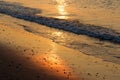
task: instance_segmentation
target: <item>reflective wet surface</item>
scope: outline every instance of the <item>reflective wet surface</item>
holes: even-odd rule
[[[22,5],[28,6],[29,7],[38,8],[43,11],[41,12],[43,13],[37,14],[41,16],[53,17],[61,19],[76,19],[83,23],[90,24],[99,25],[105,27],[111,28],[116,30],[119,31],[120,31],[119,25],[120,21],[120,14],[119,16],[120,12],[119,9],[120,9],[119,5],[120,1],[118,0],[105,0],[107,1],[101,0],[103,1],[99,0],[95,1],[91,0],[82,0],[84,1],[76,0],[43,0],[45,1],[41,0],[30,0],[32,1],[25,0],[27,1],[21,0],[18,1],[14,0],[6,0],[8,1],[22,3]]]
[[[120,65],[109,62],[106,62],[101,59],[93,57],[88,55],[84,55],[84,54],[76,50],[64,47],[57,44],[46,38],[32,34],[22,30],[1,25],[0,26],[0,36],[3,36],[1,37],[0,38],[0,79],[3,80],[42,80],[40,79],[45,80],[119,80],[120,69]],[[15,36],[18,35],[20,36]],[[8,35],[9,33],[9,37]]]
[[[0,41],[3,43],[0,43],[0,63],[1,68],[0,68],[3,79],[7,79],[18,80],[22,78],[19,76],[24,76],[23,78],[28,80],[29,79],[33,79],[37,78],[38,80],[43,79],[47,80],[51,79],[56,80],[76,80],[76,76],[74,75],[74,71],[80,77],[81,77],[81,73],[86,75],[82,78],[86,80],[87,80],[92,77],[96,77],[93,79],[102,80],[114,80],[114,78],[118,78],[120,67],[119,68],[120,60],[120,46],[119,44],[115,44],[107,41],[103,41],[83,35],[78,35],[57,29],[50,28],[33,22],[17,19],[7,15],[1,14],[0,15],[0,24],[10,27],[23,33],[21,35],[14,33],[18,36],[23,38],[19,38],[18,37],[14,38],[15,40],[18,38],[18,40],[14,41],[12,37],[10,38],[6,36],[4,37],[0,37]],[[31,0],[11,0],[7,0],[5,1],[17,2],[21,5],[30,7],[40,9],[40,11],[37,15],[48,17],[52,17],[62,19],[76,19],[83,23],[98,25],[102,25],[103,27],[107,27],[115,30],[119,32],[120,30],[119,25],[120,21],[119,8],[117,4],[119,4],[119,0],[105,0],[107,1],[101,0],[96,0],[96,1],[90,0],[86,0],[82,1],[78,0]],[[75,51],[69,50],[63,47],[62,48],[58,47],[55,43],[60,44],[58,45],[63,45],[72,49],[77,50]],[[42,36],[48,39],[50,39],[50,42],[43,39],[39,40],[36,39]],[[33,39],[33,37],[30,37],[26,39],[23,39],[32,34],[32,36],[37,36],[37,38]],[[91,55],[103,59],[99,61],[97,58],[90,58]],[[90,56],[85,57],[82,55],[78,53],[81,52],[84,54],[90,55]],[[23,37],[24,33],[24,31],[28,33],[28,35]],[[6,35],[9,35],[10,30],[8,28]],[[105,4],[100,5],[101,1]],[[5,30],[1,30],[2,32],[7,31]],[[2,54],[1,52],[3,52],[7,54]],[[41,43],[41,41],[45,42],[46,43]],[[92,64],[88,63],[89,60]],[[107,61],[102,63],[101,61]],[[93,3],[89,2],[93,1]],[[44,45],[47,44],[47,46]],[[7,42],[4,41],[9,41]],[[12,72],[13,74],[10,73]]]
[[[32,36],[26,37],[26,39],[22,38],[24,41],[21,42],[21,40],[19,43],[20,38],[19,36],[19,39],[16,38],[14,38],[14,40],[9,40],[13,38],[6,38],[6,36],[2,36],[2,37],[0,41],[0,79],[3,80],[27,80],[25,79],[34,80],[51,80],[49,79],[56,80],[78,80],[76,75],[74,73],[71,68],[66,65],[66,62],[56,53],[65,53],[62,51],[60,52],[59,49],[61,48],[54,43],[44,38],[43,40],[42,36],[40,40],[38,40],[37,36],[36,38]],[[6,30],[2,32],[1,31],[4,30],[1,26],[0,32],[2,33],[0,35],[7,31]],[[8,32],[9,36],[11,36],[11,32],[10,30],[12,29],[9,29],[10,32]],[[22,36],[21,34],[17,33],[16,33],[17,35]],[[7,39],[7,41],[3,41],[3,39]],[[16,39],[19,40],[17,42]],[[25,33],[23,32],[22,32],[23,34]],[[25,43],[24,45],[24,42],[25,40]],[[27,41],[29,40],[30,42]],[[13,30],[12,32],[14,32]],[[37,44],[36,42],[37,40]],[[42,40],[42,44],[41,42]],[[21,45],[18,45],[19,44]],[[64,51],[64,48],[63,49]]]
[[[1,24],[14,28],[20,30],[24,30],[31,33],[35,35],[42,36],[51,40],[54,42],[65,46],[79,51],[84,53],[85,54],[95,56],[101,58],[106,61],[112,62],[120,64],[119,55],[120,57],[119,51],[120,53],[120,46],[119,44],[115,44],[107,41],[103,41],[93,38],[83,35],[78,35],[64,31],[63,30],[55,29],[44,26],[42,26],[38,24],[32,22],[32,23],[30,22],[17,19],[14,18],[9,16],[3,15],[2,15],[0,20]],[[56,51],[58,50],[55,50],[56,48],[53,49]],[[7,17],[7,21],[6,19]],[[53,47],[55,47],[54,45]]]

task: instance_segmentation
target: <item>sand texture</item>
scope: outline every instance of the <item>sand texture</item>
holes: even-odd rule
[[[115,64],[110,62],[106,62],[101,59],[86,55],[78,51],[68,48],[59,45],[46,38],[44,38],[40,36],[35,35],[25,31],[12,28],[6,26],[0,25],[0,80],[119,80],[120,78],[120,66],[119,64]]]

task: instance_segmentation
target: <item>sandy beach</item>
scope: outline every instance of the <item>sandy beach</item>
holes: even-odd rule
[[[39,0],[41,1],[35,0],[0,0],[0,80],[120,80],[120,32],[119,23],[120,25],[119,5],[118,7],[120,1],[116,0],[112,1],[113,0],[100,1],[102,0],[93,1],[95,0],[86,0],[82,1],[76,0]]]
[[[120,65],[108,62],[106,62],[101,59],[86,55],[78,51],[61,46],[55,43],[50,40],[39,36],[39,37],[35,35],[21,30],[13,29],[9,27],[1,25],[0,26],[0,79],[3,80],[29,80],[27,79],[32,80],[57,80],[119,80],[120,78],[119,73],[120,75]]]

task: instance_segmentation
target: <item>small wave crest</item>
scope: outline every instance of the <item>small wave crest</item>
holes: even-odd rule
[[[42,25],[43,25],[55,28],[61,29],[67,31],[72,32],[76,34],[88,35],[88,36],[100,39],[101,40],[105,40],[116,43],[120,43],[120,33],[116,32],[116,31],[109,28],[105,28],[101,26],[97,26],[93,25],[83,24],[76,20],[68,20],[58,19],[49,17],[39,16],[35,14],[37,14],[43,11],[40,10],[31,8],[22,6],[18,4],[8,3],[9,2],[0,1],[0,13],[1,13],[12,16],[13,17],[26,20],[29,21],[41,24]]]

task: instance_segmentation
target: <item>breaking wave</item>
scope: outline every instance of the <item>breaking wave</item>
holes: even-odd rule
[[[35,15],[42,12],[41,10],[27,7],[22,6],[18,4],[8,3],[9,2],[0,1],[0,13],[4,14],[17,18],[22,19],[33,22],[43,25],[54,28],[56,28],[71,32],[76,33],[74,34],[79,34],[86,35],[92,37],[97,38],[101,40],[105,40],[116,43],[120,43],[120,33],[115,31],[116,30],[113,30],[109,28],[105,28],[101,26],[98,26],[86,24],[80,23],[79,21],[75,20],[66,20],[54,18],[41,16]]]

